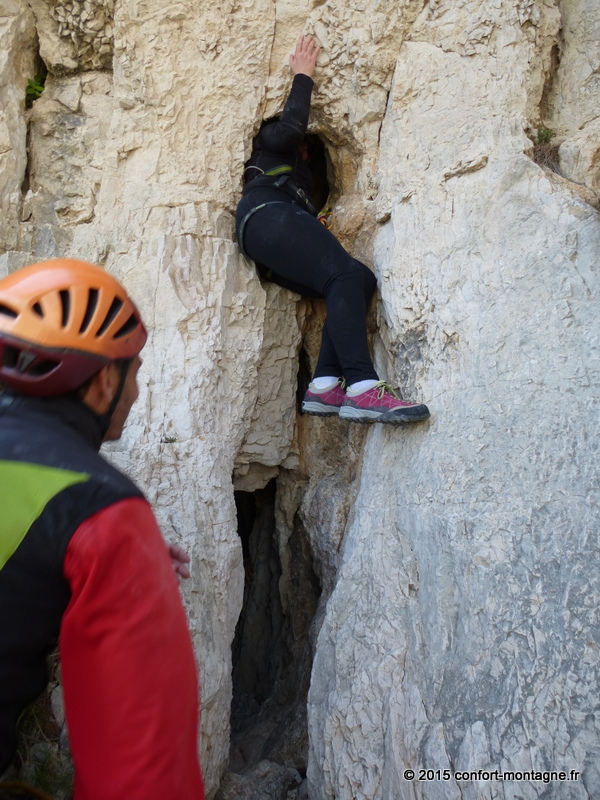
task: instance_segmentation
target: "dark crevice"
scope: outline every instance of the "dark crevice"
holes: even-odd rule
[[[31,127],[28,122],[26,136],[26,149],[27,159],[22,183],[21,184],[21,197],[23,201],[31,187],[31,161],[30,157],[31,143]]]
[[[560,168],[559,148],[562,141],[552,141],[556,133],[546,127],[552,115],[555,84],[560,64],[561,42],[557,41],[553,46],[550,53],[550,66],[547,73],[539,105],[539,124],[536,130],[528,130],[527,133],[534,143],[533,149],[529,153],[533,161],[540,166],[548,169],[562,177],[565,177]]]
[[[313,202],[316,208],[320,210],[326,206],[330,193],[330,186],[328,176],[328,171],[329,159],[326,147],[319,135],[313,133],[307,135],[308,151],[308,163],[313,179],[314,184],[313,195]]]
[[[303,346],[299,353],[298,375],[297,384],[297,391],[296,398],[298,410],[300,410],[302,401],[308,388],[308,386],[311,380],[311,373],[309,359],[308,355]]]
[[[232,649],[233,664],[232,739],[230,771],[239,772],[264,760],[295,768],[303,777],[306,772],[308,749],[306,705],[312,662],[309,631],[317,606],[321,588],[313,567],[308,538],[300,520],[296,519],[282,556],[276,524],[277,482],[273,479],[265,488],[252,493],[235,492],[238,517],[238,529],[243,549],[245,573],[244,601]]]
[[[29,120],[27,122],[26,145],[27,161],[21,187],[21,197],[24,199],[31,187],[31,161],[30,157],[31,139],[31,126]],[[38,52],[36,56],[34,68],[34,75],[31,76],[32,79],[39,78],[44,84],[48,74],[48,70],[45,63]],[[28,107],[31,107],[28,101]]]
[[[383,113],[381,119],[378,130],[377,141],[378,151],[381,146],[381,140],[382,130],[385,120],[387,116],[392,91],[391,88],[387,91],[386,100]]]
[[[543,124],[546,121],[551,117],[552,109],[552,105],[555,83],[560,63],[560,58],[561,46],[558,42],[553,45],[550,55],[550,66],[545,81],[539,107],[540,119]]]
[[[563,177],[560,168],[560,162],[559,151],[560,141],[551,141],[555,135],[554,131],[546,127],[551,119],[552,115],[556,81],[560,64],[562,38],[559,38],[550,51],[550,64],[546,74],[539,105],[539,118],[536,123],[525,131],[533,143],[533,148],[527,153],[535,163],[552,171]]]

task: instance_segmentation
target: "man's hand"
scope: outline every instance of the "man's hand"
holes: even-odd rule
[[[312,36],[306,36],[301,35],[298,40],[296,46],[295,53],[290,56],[290,69],[293,74],[304,74],[312,78],[315,69],[317,58],[321,49]]]
[[[173,543],[167,543],[169,553],[175,573],[182,578],[187,579],[190,577],[190,572],[186,565],[191,561],[190,557],[183,548]]]

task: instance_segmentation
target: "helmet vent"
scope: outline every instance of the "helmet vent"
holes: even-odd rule
[[[44,317],[44,313],[41,306],[39,302],[36,302],[32,307],[33,311],[39,316],[43,318]]]
[[[15,347],[8,345],[4,348],[3,359],[3,367],[14,368],[18,360],[19,352]]]
[[[3,366],[15,371],[19,373],[37,377],[47,375],[59,366],[59,362],[55,360],[44,358],[40,358],[33,352],[22,350],[12,346],[6,346],[4,351]]]
[[[106,317],[104,321],[96,333],[97,337],[102,335],[108,328],[119,312],[123,306],[123,302],[117,297],[115,297],[112,302]]]
[[[138,325],[138,321],[135,315],[133,313],[129,318],[123,325],[114,335],[113,339],[118,339],[126,335],[134,330]]]
[[[48,374],[55,370],[59,366],[59,362],[53,360],[45,359],[33,363],[27,372],[33,376],[43,376]]]
[[[16,312],[11,308],[5,305],[0,303],[0,314],[3,314],[14,319],[18,317],[18,313]]]
[[[88,300],[85,314],[78,333],[85,333],[91,322],[98,303],[99,291],[91,287],[89,290]]]
[[[70,308],[70,295],[68,290],[60,290],[59,293],[61,301],[62,307],[62,317],[61,324],[64,329],[67,325],[69,320]]]

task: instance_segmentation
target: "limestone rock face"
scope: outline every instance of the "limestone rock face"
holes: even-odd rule
[[[506,22],[495,11],[488,27],[478,29],[478,45],[466,51],[464,19],[453,29],[454,12],[429,14],[419,27],[419,38],[401,46],[381,134],[379,189],[374,259],[380,287],[381,361],[410,391],[430,400],[433,421],[413,431],[371,430],[364,453],[360,488],[343,542],[341,566],[319,638],[308,702],[312,752],[308,773],[315,798],[434,798],[514,796],[508,786],[447,781],[411,782],[403,778],[404,768],[439,770],[580,770],[578,784],[554,784],[551,797],[594,797],[600,787],[596,763],[598,730],[587,710],[597,706],[598,652],[594,594],[597,565],[597,466],[592,454],[598,425],[598,281],[594,255],[600,243],[599,215],[564,183],[558,184],[527,157],[523,131],[544,77],[531,72],[534,51],[542,64],[558,31],[556,9],[530,4],[527,26],[512,10]],[[541,797],[544,783],[519,784],[520,797]],[[500,41],[513,43],[509,62]],[[598,147],[588,129],[587,147]]]
[[[597,196],[600,191],[600,122],[598,118],[598,97],[600,93],[600,18],[594,3],[589,0],[574,0],[574,2],[561,3],[562,34],[553,51],[553,69],[546,84],[542,102],[548,125],[562,139],[559,151],[561,172],[568,178],[591,189]]]
[[[192,554],[192,577],[183,588],[203,687],[201,756],[209,797],[214,797],[228,765],[232,679],[232,644],[243,601],[245,573],[233,490],[252,494],[277,478],[274,524],[279,613],[308,641],[314,658],[308,701],[309,753],[273,769],[275,744],[223,784],[224,797],[250,796],[267,759],[277,792],[319,800],[394,800],[402,798],[591,798],[600,796],[598,713],[598,399],[599,122],[600,10],[595,0],[401,0],[363,0],[354,3],[241,0],[214,5],[194,2],[1,0],[0,22],[0,275],[32,261],[64,254],[97,262],[126,283],[151,330],[140,377],[141,394],[122,440],[106,448],[107,456],[139,482],[152,503],[166,537],[184,545]],[[287,57],[300,33],[314,33],[322,42],[310,126],[326,145],[336,235],[353,254],[374,268],[380,291],[368,323],[380,375],[431,406],[431,422],[405,429],[299,417],[297,399],[316,359],[324,306],[261,282],[234,242],[234,213],[253,134],[262,120],[281,111],[290,81]],[[404,769],[578,770],[579,780],[560,784],[405,780]],[[298,611],[298,561],[308,548],[319,591],[308,594],[312,621]],[[25,87],[42,58],[49,72],[42,97],[26,110]],[[553,134],[546,162],[539,157],[542,128]],[[297,785],[294,772],[308,757],[308,784]]]
[[[289,790],[294,790],[301,780],[299,775],[292,769],[262,760],[258,765],[245,774],[227,776],[215,800],[253,800],[258,797],[270,800],[286,800],[289,796]],[[294,793],[297,798],[297,792]]]
[[[28,79],[33,78],[35,73],[35,52],[36,32],[33,15],[28,7],[19,0],[3,0],[0,19],[0,228],[0,251],[4,253],[17,248],[17,236],[21,198],[21,188],[25,177],[27,162],[26,148],[27,130],[24,99]]]
[[[113,48],[113,28],[114,0],[67,0],[67,2],[57,2],[53,0],[30,0],[29,4],[35,14],[40,42],[40,53],[49,69],[55,74],[63,74],[85,70],[108,70],[112,68]]]

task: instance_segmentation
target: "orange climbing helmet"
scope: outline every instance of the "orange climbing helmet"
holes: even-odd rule
[[[119,282],[101,268],[83,261],[61,258],[29,265],[0,280],[0,383],[23,394],[38,396],[53,396],[69,392],[77,388],[111,361],[131,359],[141,351],[147,339],[147,333],[137,309]]]

